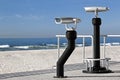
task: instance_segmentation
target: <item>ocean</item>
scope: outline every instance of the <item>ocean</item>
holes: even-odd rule
[[[53,38],[0,38],[0,51],[9,51],[13,50],[11,51],[16,50],[34,50],[49,49],[57,49],[57,38],[55,37]],[[106,41],[106,45],[120,45],[120,38],[107,38]],[[66,38],[61,38],[60,41],[60,47],[65,47],[67,46],[67,42]],[[78,38],[77,40],[76,38],[76,46],[78,47],[82,46],[82,38]],[[91,40],[90,38],[86,38],[85,42],[85,46],[91,46]],[[100,41],[101,45],[103,44],[103,39],[102,37]]]

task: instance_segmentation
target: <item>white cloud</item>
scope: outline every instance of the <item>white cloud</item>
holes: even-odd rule
[[[44,20],[46,17],[47,16],[37,15],[30,14],[28,15],[16,14],[14,15],[10,15],[4,16],[0,16],[0,20],[12,20],[10,19],[14,20],[18,19],[23,20]]]
[[[33,19],[39,19],[40,17],[35,15],[31,15],[28,17],[31,17]]]
[[[2,18],[4,17],[0,17],[0,20],[4,19]]]
[[[39,15],[35,15],[32,14],[25,16],[25,19],[29,19],[36,20],[40,20],[45,18],[45,16]]]
[[[23,19],[32,20],[38,20],[42,18],[41,16],[37,15],[29,14],[31,15],[23,15],[17,14],[12,17],[14,17]]]
[[[14,15],[18,18],[22,18],[23,16],[19,14]]]

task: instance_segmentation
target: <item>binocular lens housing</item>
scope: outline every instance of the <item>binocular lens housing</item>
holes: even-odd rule
[[[58,24],[66,24],[79,23],[80,21],[80,19],[76,18],[66,17],[64,18],[55,18],[55,23]]]
[[[103,12],[109,10],[109,8],[107,7],[85,7],[85,11],[88,12],[97,12],[95,11],[99,12]]]

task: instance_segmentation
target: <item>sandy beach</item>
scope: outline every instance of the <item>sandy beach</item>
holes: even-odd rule
[[[0,74],[10,73],[21,72],[32,71],[37,70],[52,69],[52,67],[56,65],[57,57],[57,49],[50,49],[46,50],[29,50],[13,51],[0,51]],[[120,46],[106,46],[106,56],[109,58],[111,58],[111,61],[120,61]],[[82,55],[83,48],[81,47],[77,47],[72,54],[68,60],[66,64],[72,64],[79,63],[83,63],[83,53]],[[86,52],[86,58],[91,57],[92,57],[92,47],[90,46],[85,48]],[[101,58],[103,55],[103,45],[101,48]],[[63,53],[64,49],[60,49],[61,54]]]

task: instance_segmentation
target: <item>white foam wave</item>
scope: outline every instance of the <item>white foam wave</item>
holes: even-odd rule
[[[29,49],[29,46],[15,46],[12,48],[23,49]]]
[[[0,48],[9,48],[11,46],[7,45],[0,45]]]

